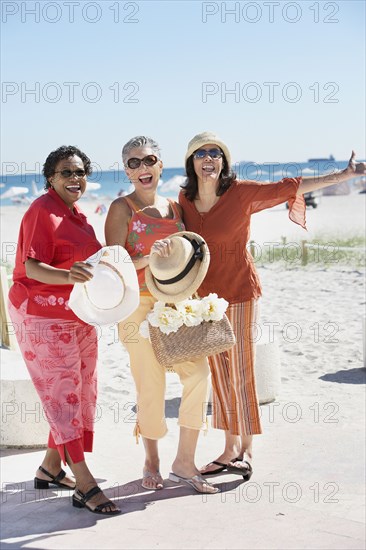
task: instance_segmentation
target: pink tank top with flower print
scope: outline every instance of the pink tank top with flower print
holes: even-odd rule
[[[128,228],[128,233],[125,247],[132,258],[142,257],[149,254],[152,246],[155,241],[159,239],[163,239],[174,233],[186,230],[174,201],[168,199],[173,213],[173,218],[169,219],[165,218],[156,218],[148,215],[138,208],[131,199],[124,197],[133,212]],[[145,282],[145,268],[137,271],[140,290],[140,295],[150,295]]]

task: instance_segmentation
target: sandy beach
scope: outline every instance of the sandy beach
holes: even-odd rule
[[[254,438],[254,475],[248,484],[233,474],[212,478],[222,491],[216,495],[202,496],[168,481],[162,492],[145,491],[140,485],[144,447],[133,439],[135,393],[127,353],[117,339],[115,327],[105,327],[100,331],[98,373],[99,378],[98,419],[96,424],[95,449],[89,460],[90,466],[108,495],[120,503],[124,514],[114,518],[105,518],[72,508],[69,493],[53,490],[35,492],[31,481],[44,453],[38,449],[3,449],[1,461],[2,487],[2,548],[56,549],[65,548],[125,549],[130,548],[229,549],[359,549],[364,548],[365,524],[364,470],[365,462],[365,373],[362,320],[365,313],[365,271],[363,265],[334,261],[330,267],[315,261],[303,267],[299,261],[270,262],[257,268],[264,289],[261,304],[261,328],[264,338],[277,342],[280,351],[281,387],[275,402],[260,406],[264,434]],[[299,243],[322,235],[327,239],[365,234],[365,194],[352,193],[345,196],[323,196],[317,209],[307,209],[308,233],[290,222],[284,205],[252,217],[252,238],[260,247],[282,240]],[[170,372],[167,376],[166,409],[169,432],[160,444],[162,476],[167,479],[178,441],[177,411],[181,389],[177,375]],[[20,219],[27,207],[11,206],[1,210],[2,260],[12,266]],[[207,434],[200,436],[197,452],[197,466],[217,458],[223,444],[223,434],[209,427]],[[80,203],[102,242],[105,216],[94,213],[98,203],[85,201]],[[8,374],[12,367],[22,361],[19,352],[1,349],[1,369]]]
[[[319,235],[335,237],[354,235],[365,235],[365,194],[360,194],[354,190],[351,194],[339,196],[320,196],[320,203],[316,209],[307,208],[307,231],[288,220],[288,212],[283,204],[271,209],[260,212],[252,216],[251,237],[256,243],[262,244],[268,242],[281,242],[281,237],[285,236],[289,242],[299,242],[303,239],[311,239]],[[1,228],[1,260],[14,264],[16,242],[17,242],[20,221],[28,206],[24,204],[2,207],[0,220]],[[101,203],[108,209],[111,201],[93,200],[82,198],[79,203],[94,228],[99,240],[104,243],[104,226],[106,215],[95,212]]]

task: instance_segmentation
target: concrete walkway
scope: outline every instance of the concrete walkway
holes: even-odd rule
[[[57,490],[37,491],[33,489],[34,472],[42,459],[44,450],[7,449],[2,451],[1,467],[2,485],[2,549],[30,548],[37,549],[139,549],[162,548],[195,549],[364,549],[364,517],[364,385],[360,383],[366,370],[360,368],[353,383],[333,384],[332,389],[338,393],[329,396],[329,403],[343,403],[337,410],[315,398],[305,383],[303,395],[294,400],[287,398],[291,388],[286,388],[280,401],[261,407],[264,435],[257,437],[255,447],[254,476],[244,485],[241,477],[233,475],[219,476],[213,479],[222,491],[215,495],[202,496],[185,487],[167,481],[165,489],[159,492],[147,491],[141,488],[140,479],[143,454],[142,442],[137,446],[131,436],[134,419],[131,403],[121,403],[119,408],[105,409],[96,427],[95,451],[87,461],[103,489],[122,506],[123,514],[116,517],[104,518],[86,511],[72,508],[71,493]],[[167,402],[169,433],[161,442],[162,474],[167,478],[176,447],[178,432],[176,421],[177,399],[172,399]],[[197,458],[198,465],[215,458],[222,445],[222,433],[212,429],[200,437]],[[350,418],[347,409],[348,400],[357,405],[358,418]]]

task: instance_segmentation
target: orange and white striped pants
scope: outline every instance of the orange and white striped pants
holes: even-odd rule
[[[229,350],[208,358],[212,376],[212,405],[213,409],[212,426],[218,429],[227,430],[233,435],[252,435],[261,433],[260,414],[256,388],[254,368],[255,354],[254,329],[258,314],[258,301],[254,299],[243,303],[230,304],[226,313],[234,330],[237,342],[235,346]]]

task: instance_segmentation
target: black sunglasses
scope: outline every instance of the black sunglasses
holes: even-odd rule
[[[86,173],[84,170],[80,169],[72,171],[67,169],[62,170],[53,172],[56,173],[54,174],[60,173],[62,177],[67,178],[69,178],[74,175],[79,178],[81,178],[85,177]]]
[[[135,158],[135,157],[128,159],[126,163],[129,169],[136,169],[140,167],[142,163],[146,166],[151,166],[155,165],[158,161],[158,158],[154,155],[148,155],[143,158],[144,159]]]
[[[220,149],[216,148],[205,150],[207,149],[198,149],[192,156],[196,159],[203,159],[207,156],[210,156],[212,159],[217,160],[223,157],[223,153]]]

